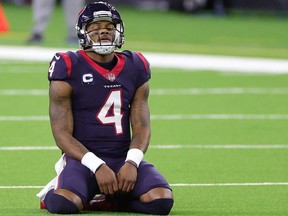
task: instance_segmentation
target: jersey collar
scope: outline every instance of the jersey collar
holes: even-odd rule
[[[80,50],[78,51],[80,54],[89,65],[100,74],[105,78],[111,81],[114,81],[118,75],[119,75],[123,68],[125,64],[125,57],[119,53],[116,52],[114,53],[117,59],[117,62],[114,68],[110,71],[104,68],[91,59],[84,50]]]

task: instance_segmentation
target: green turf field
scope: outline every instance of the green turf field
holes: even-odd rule
[[[288,125],[288,74],[227,73],[216,71],[198,71],[152,68],[151,91],[150,100],[152,131],[150,148],[145,156],[146,160],[150,161],[161,171],[171,184],[174,192],[175,202],[171,215],[203,216],[210,215],[288,216],[287,198],[288,194],[288,135],[287,131]],[[39,148],[55,146],[48,121],[47,70],[48,62],[29,62],[0,60],[0,155],[1,159],[0,180],[0,215],[48,215],[47,211],[39,209],[39,201],[35,194],[54,176],[54,165],[60,155],[59,151]],[[288,24],[285,18],[234,17],[217,19],[210,16],[197,17],[164,13],[155,19],[156,29],[162,24],[161,19],[181,20],[185,25],[189,23],[214,26],[218,24],[218,29],[206,28],[208,34],[204,37],[181,37],[177,43],[165,33],[165,39],[144,29],[137,31],[128,27],[136,24],[137,17],[142,21],[146,20],[135,12],[125,9],[127,33],[127,48],[146,51],[173,52],[183,52],[281,58],[288,58],[287,30],[281,26]],[[7,5],[7,16],[11,17],[12,31],[6,34],[0,34],[0,45],[23,45],[23,41],[28,35],[27,28],[31,23],[29,19],[30,14],[28,8],[17,8]],[[58,25],[61,37],[59,41],[51,31],[47,36],[47,41],[43,46],[65,46],[64,33]],[[224,29],[233,29],[234,23],[244,28],[235,28],[224,37],[221,33]],[[142,12],[151,24],[155,12]],[[99,215],[135,215],[103,212]],[[254,24],[257,29],[247,31]],[[23,25],[16,24],[19,20],[23,20]],[[50,30],[57,28],[51,24]],[[272,30],[266,29],[264,23]],[[189,27],[187,31],[195,32]],[[18,18],[12,17],[13,12]],[[162,31],[169,31],[163,27]]]

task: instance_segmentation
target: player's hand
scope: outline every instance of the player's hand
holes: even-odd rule
[[[113,194],[119,190],[115,173],[105,164],[104,164],[96,171],[95,175],[96,179],[97,182],[101,193],[108,195],[108,194],[112,195]]]
[[[119,190],[122,192],[126,193],[131,192],[134,188],[137,178],[137,168],[133,165],[130,163],[125,163],[120,170],[117,175],[118,185]]]

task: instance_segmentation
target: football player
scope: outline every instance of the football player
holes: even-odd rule
[[[120,48],[124,42],[124,25],[121,17],[116,8],[106,2],[94,2],[89,4],[80,11],[76,28],[81,50],[74,52],[56,53],[50,63],[48,78],[50,82],[49,97],[50,102],[49,111],[51,125],[54,138],[57,145],[63,153],[61,158],[55,167],[58,174],[38,195],[41,199],[42,207],[47,209],[50,213],[69,214],[77,213],[82,210],[99,210],[120,211],[162,215],[168,215],[173,205],[173,196],[171,188],[161,173],[151,164],[142,159],[148,147],[151,133],[149,108],[148,103],[150,71],[149,63],[141,53],[128,51],[116,52],[115,48]]]

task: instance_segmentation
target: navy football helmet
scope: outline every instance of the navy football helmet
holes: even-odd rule
[[[120,48],[124,42],[124,24],[119,13],[115,7],[105,2],[93,2],[84,7],[80,12],[78,16],[78,21],[76,27],[77,35],[80,47],[84,50],[90,51],[94,51],[99,54],[104,55],[112,53],[116,48]],[[111,42],[107,42],[103,43],[99,42],[94,42],[90,37],[87,31],[87,26],[92,23],[99,21],[109,21],[115,25],[114,34],[114,40]]]

